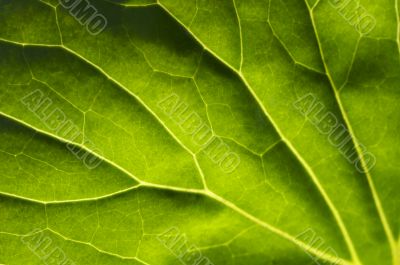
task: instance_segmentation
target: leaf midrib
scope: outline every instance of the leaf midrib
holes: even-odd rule
[[[258,97],[244,76],[241,71],[236,69],[214,52],[210,49],[189,29],[173,14],[162,4],[157,0],[159,6],[164,10],[184,28],[201,46],[232,71],[239,77],[262,110],[264,114],[271,123],[274,128],[282,140],[289,148],[298,161],[299,161],[311,178],[327,204],[333,215],[342,233],[346,243],[354,260],[357,262],[358,259],[355,250],[354,244],[353,244],[346,227],[338,211],[325,191],[319,181],[311,167],[308,164],[302,157],[287,138],[284,135],[280,130],[279,127],[274,120],[270,115],[263,104]],[[238,25],[241,29],[240,23],[241,24],[239,15],[235,5],[235,9],[238,19]],[[243,50],[243,43],[241,38],[241,50]],[[277,40],[283,45],[279,39]],[[286,52],[288,50],[284,47]]]

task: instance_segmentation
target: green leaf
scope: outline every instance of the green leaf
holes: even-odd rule
[[[0,264],[137,264],[256,265],[260,264],[299,265],[319,264],[400,265],[400,137],[400,38],[399,0],[359,1],[312,0],[298,1],[254,0],[104,0],[95,1],[53,0],[0,0]]]

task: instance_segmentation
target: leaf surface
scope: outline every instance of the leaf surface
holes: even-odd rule
[[[107,19],[107,26],[101,34],[94,36],[56,1],[0,0],[0,243],[0,264],[42,264],[43,259],[23,242],[38,235],[48,239],[76,264],[192,264],[180,255],[159,240],[172,227],[213,264],[254,264],[307,265],[314,261],[351,265],[399,265],[400,191],[399,165],[400,147],[400,105],[398,88],[400,81],[399,0],[361,1],[362,6],[376,19],[376,27],[367,34],[361,34],[343,18],[328,0],[282,2],[275,0],[159,0],[93,1],[92,6]],[[324,107],[325,113],[331,113],[346,130],[342,137],[350,139],[345,147],[355,155],[362,172],[343,155],[342,147],[332,145],[330,138],[294,107],[293,103],[311,93]],[[186,115],[193,114],[215,139],[240,158],[240,164],[229,172],[213,161],[212,155],[183,127],[182,116],[172,114],[165,99],[185,106]],[[45,118],[57,108],[80,133],[77,137],[68,137],[65,132],[51,128]],[[70,149],[87,153],[101,163],[91,170]],[[51,101],[51,108],[29,111],[28,105],[36,102],[35,93]],[[376,165],[368,171],[363,147],[376,157]]]

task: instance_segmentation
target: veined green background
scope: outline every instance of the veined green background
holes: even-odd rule
[[[107,27],[95,37],[55,0],[0,0],[0,265],[43,264],[42,260],[21,241],[21,237],[39,228],[76,264],[145,264],[149,265],[182,264],[156,237],[174,226],[215,265],[313,265],[312,256],[322,264],[334,261],[335,255],[323,252],[330,247],[339,258],[339,264],[370,265],[400,265],[399,229],[400,225],[400,81],[399,0],[363,0],[359,2],[376,20],[376,27],[363,36],[326,0],[135,0],[119,1],[91,0],[90,4],[107,19]],[[310,92],[349,129],[348,135],[363,144],[376,158],[376,165],[367,173],[360,173],[319,130],[293,107],[293,102]],[[240,158],[240,165],[232,173],[223,172],[175,122],[158,107],[156,103],[174,93],[179,96]],[[67,140],[51,130],[19,100],[39,88],[84,133],[71,144],[96,154],[102,162],[96,169],[89,169],[66,148]],[[297,236],[310,229],[323,241],[323,248]],[[84,144],[88,138],[100,152]]]

